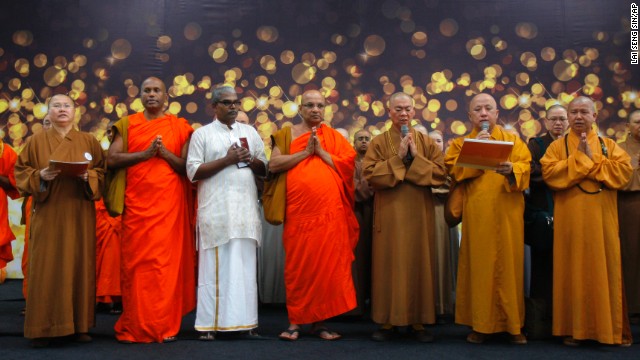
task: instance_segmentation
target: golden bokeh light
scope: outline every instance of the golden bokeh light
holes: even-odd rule
[[[171,37],[166,35],[163,35],[157,38],[156,44],[157,48],[161,51],[166,51],[170,49],[172,45],[172,41]]]
[[[379,56],[384,52],[386,45],[384,38],[378,35],[369,35],[364,42],[364,49],[367,55],[372,56]]]
[[[458,32],[459,28],[457,21],[453,19],[449,18],[448,18],[441,21],[439,27],[440,33],[446,37],[451,37],[455,36]]]
[[[418,47],[426,46],[428,39],[427,33],[426,33],[422,31],[418,31],[413,34],[411,40],[414,45]]]
[[[315,78],[316,68],[312,66],[309,66],[303,63],[297,63],[290,72],[294,81],[299,84],[306,84]]]
[[[553,68],[553,72],[557,79],[561,81],[568,81],[574,78],[578,74],[579,65],[566,60],[561,60],[555,63]]]
[[[538,33],[538,29],[536,25],[532,23],[522,22],[521,22],[516,25],[515,31],[518,36],[524,39],[530,40],[535,38],[536,37]]]
[[[14,33],[12,39],[15,44],[24,47],[30,46],[34,40],[31,31],[25,30],[19,30]]]
[[[132,47],[129,41],[125,39],[118,39],[113,42],[111,48],[111,52],[112,56],[116,59],[121,60],[128,58],[131,53]]]
[[[278,29],[272,26],[262,26],[257,29],[256,34],[258,39],[265,42],[269,43],[273,43],[274,42],[278,39],[279,35]]]

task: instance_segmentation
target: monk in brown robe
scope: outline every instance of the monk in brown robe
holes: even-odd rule
[[[74,130],[75,107],[72,99],[65,95],[54,95],[48,103],[53,128],[33,135],[20,154],[15,168],[17,186],[21,193],[33,197],[33,211],[30,228],[31,240],[29,246],[29,285],[24,331],[25,337],[34,339],[32,343],[35,347],[48,346],[50,338],[74,335],[76,341],[85,342],[92,341],[87,331],[95,325],[95,210],[94,201],[100,199],[105,167],[102,149],[96,139],[90,134]],[[77,177],[50,167],[49,160],[69,162],[88,162],[88,169]]]
[[[0,269],[4,270],[9,262],[13,260],[11,241],[16,238],[11,230],[9,222],[8,205],[7,197],[14,199],[18,198],[19,194],[16,188],[16,184],[14,174],[14,167],[17,159],[17,155],[14,150],[0,139]],[[0,283],[4,282],[4,277],[1,278]]]
[[[636,324],[640,323],[640,222],[637,217],[640,212],[640,110],[636,110],[629,115],[627,126],[628,132],[627,139],[619,145],[630,155],[633,172],[630,180],[618,193],[618,216],[620,229],[621,251],[626,299],[631,323]]]
[[[393,327],[411,325],[416,338],[420,342],[433,342],[433,335],[422,324],[435,324],[435,276],[434,209],[431,187],[442,185],[446,179],[443,155],[430,138],[409,127],[415,113],[413,99],[405,93],[395,93],[390,97],[387,109],[392,122],[391,128],[374,139],[363,161],[364,175],[376,192],[374,203],[374,221],[372,267],[372,320],[383,326],[372,335],[374,341],[385,341],[391,339]]]
[[[543,178],[549,187],[554,190],[554,237],[553,302],[552,335],[564,337],[564,344],[568,346],[579,346],[581,340],[594,340],[606,344],[631,345],[631,334],[625,309],[617,209],[617,191],[627,184],[632,173],[629,155],[611,139],[600,137],[592,127],[597,117],[594,102],[586,97],[577,97],[568,106],[569,133],[552,143],[541,160]]]
[[[340,335],[327,329],[324,324],[324,320],[344,313],[356,307],[356,302],[351,270],[354,249],[358,238],[358,223],[353,212],[354,200],[353,180],[355,151],[346,139],[336,131],[322,124],[325,104],[325,99],[319,91],[309,90],[302,95],[301,114],[303,122],[283,131],[291,131],[290,154],[283,154],[277,146],[273,148],[269,169],[274,173],[286,171],[286,205],[283,240],[285,251],[285,278],[287,307],[290,324],[289,329],[279,335],[283,340],[298,340],[301,324],[313,323],[312,332],[324,340],[337,340]]]
[[[190,135],[194,131],[186,120],[163,112],[168,97],[164,83],[159,78],[151,77],[143,82],[141,88],[141,101],[146,110],[127,117],[129,123],[127,128],[123,118],[114,125],[115,138],[109,149],[108,166],[113,169],[126,167],[126,186],[122,224],[123,228],[121,260],[122,264],[122,281],[121,285],[123,312],[115,327],[116,337],[122,343],[174,342],[180,329],[182,317],[195,307],[195,251],[191,221],[193,214],[193,202],[188,201],[191,190],[186,174],[186,159]]]
[[[527,344],[526,337],[520,332],[524,322],[524,288],[523,284],[524,256],[524,199],[523,192],[529,184],[531,154],[519,136],[507,131],[497,124],[499,111],[495,100],[491,95],[483,93],[473,97],[469,106],[469,118],[473,127],[466,138],[482,140],[507,141],[515,143],[508,160],[503,162],[495,169],[478,169],[456,165],[465,138],[454,139],[445,156],[445,163],[453,180],[463,187],[462,236],[459,256],[456,295],[455,323],[471,326],[473,331],[466,337],[469,343],[482,343],[493,333],[508,332],[512,344]]]

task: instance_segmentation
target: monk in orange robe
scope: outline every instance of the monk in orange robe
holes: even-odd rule
[[[120,313],[117,306],[121,301],[121,295],[120,284],[121,280],[120,271],[121,233],[121,216],[111,217],[108,212],[102,199],[96,202],[96,299],[96,303],[112,304],[111,313]]]
[[[4,269],[9,262],[13,260],[11,241],[16,238],[10,228],[8,212],[8,204],[7,195],[13,199],[19,198],[20,196],[16,188],[16,183],[14,175],[14,167],[17,159],[17,155],[14,150],[0,139],[0,269]]]
[[[354,212],[354,170],[356,153],[347,140],[338,132],[322,124],[325,104],[325,99],[319,91],[311,90],[302,95],[301,115],[304,122],[279,131],[291,131],[291,141],[289,154],[283,154],[280,148],[274,146],[270,163],[270,171],[275,173],[287,171],[287,190],[283,240],[285,251],[285,280],[287,307],[290,324],[289,329],[279,335],[283,340],[297,340],[301,324],[313,323],[312,332],[324,340],[337,340],[340,335],[327,329],[323,323],[325,319],[342,314],[356,307],[356,301],[351,269],[351,264],[354,258],[353,251],[357,243],[359,228]]]
[[[553,302],[552,335],[565,337],[564,344],[568,346],[579,346],[581,340],[595,340],[601,343],[630,346],[632,342],[628,319],[625,307],[617,207],[617,191],[627,184],[633,171],[628,154],[613,140],[599,137],[592,126],[597,117],[594,102],[586,97],[578,97],[569,104],[568,115],[570,130],[568,134],[551,143],[541,161],[543,177],[548,186],[554,190],[554,227]]]
[[[123,312],[115,327],[116,337],[122,343],[174,342],[179,331],[182,317],[195,308],[195,250],[190,218],[193,204],[189,202],[190,186],[186,177],[186,158],[189,139],[193,130],[186,120],[162,113],[168,97],[164,83],[160,79],[152,77],[145,80],[141,87],[141,101],[145,108],[143,112],[128,116],[128,128],[123,127],[126,122],[123,118],[114,125],[115,138],[109,150],[108,163],[109,168],[126,168],[125,208],[122,217],[122,281],[121,285]]]

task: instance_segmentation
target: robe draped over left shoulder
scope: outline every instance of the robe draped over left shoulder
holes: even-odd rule
[[[593,160],[577,149],[581,138],[572,131],[566,136],[568,155],[565,146],[565,136],[551,143],[541,161],[544,180],[554,191],[554,248],[553,291],[553,319],[552,334],[558,336],[571,336],[577,340],[590,339],[607,344],[620,344],[623,338],[631,338],[626,311],[624,307],[622,269],[618,231],[617,198],[616,190],[626,185],[632,173],[629,155],[611,139],[602,138],[609,155],[604,155],[596,132],[591,130],[586,138],[593,155]],[[586,194],[577,184],[585,190],[594,194]]]
[[[179,332],[182,317],[195,307],[195,251],[191,218],[193,204],[188,201],[191,188],[186,176],[176,173],[164,159],[158,156],[126,168],[125,208],[122,217],[123,228],[121,262],[123,314],[115,325],[116,339],[137,342],[162,342],[164,338],[174,336]],[[158,134],[162,136],[163,145],[176,156],[180,156],[182,149],[193,131],[187,120],[170,115],[147,121],[142,112],[129,116],[128,139],[128,153],[145,151]]]
[[[491,170],[484,170],[455,166],[464,138],[458,138],[453,141],[445,157],[445,163],[452,177],[464,190],[462,221],[462,236],[459,255],[455,315],[455,323],[472,326],[473,330],[482,333],[508,332],[513,335],[520,334],[524,321],[524,295],[523,291],[524,253],[524,201],[523,192],[529,185],[531,155],[526,145],[515,135],[496,125],[491,134],[491,140],[515,142],[508,160],[513,163],[514,182],[510,183],[506,177]],[[478,130],[474,130],[466,138],[475,138]]]
[[[105,163],[102,149],[96,139],[90,134],[72,130],[64,137],[53,128],[32,136],[19,156],[16,166],[16,183],[22,195],[31,195],[33,199],[33,209],[31,218],[28,267],[29,281],[24,333],[26,338],[55,337],[86,332],[95,325],[95,208],[94,201],[100,198],[103,185]],[[89,160],[88,181],[60,175],[50,182],[41,181],[40,170],[49,166],[49,160],[73,162]]]
[[[352,146],[335,130],[323,125],[316,132],[323,148],[330,153],[336,169],[331,168],[318,156],[310,156],[298,164],[287,172],[287,182],[286,209],[283,239],[285,251],[285,279],[288,315],[291,323],[304,324],[320,321],[347,312],[356,306],[355,292],[352,279],[351,264],[354,258],[353,251],[357,243],[359,227],[353,211],[354,201],[354,185],[353,181],[355,152]],[[291,142],[290,153],[294,153],[304,150],[311,133],[305,133]]]

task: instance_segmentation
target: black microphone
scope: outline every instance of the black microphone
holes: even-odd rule
[[[409,129],[407,125],[403,125],[402,124],[401,129],[402,138],[406,137],[409,133]],[[406,157],[407,160],[412,160],[413,158],[413,156],[411,154],[410,149],[408,149]]]

